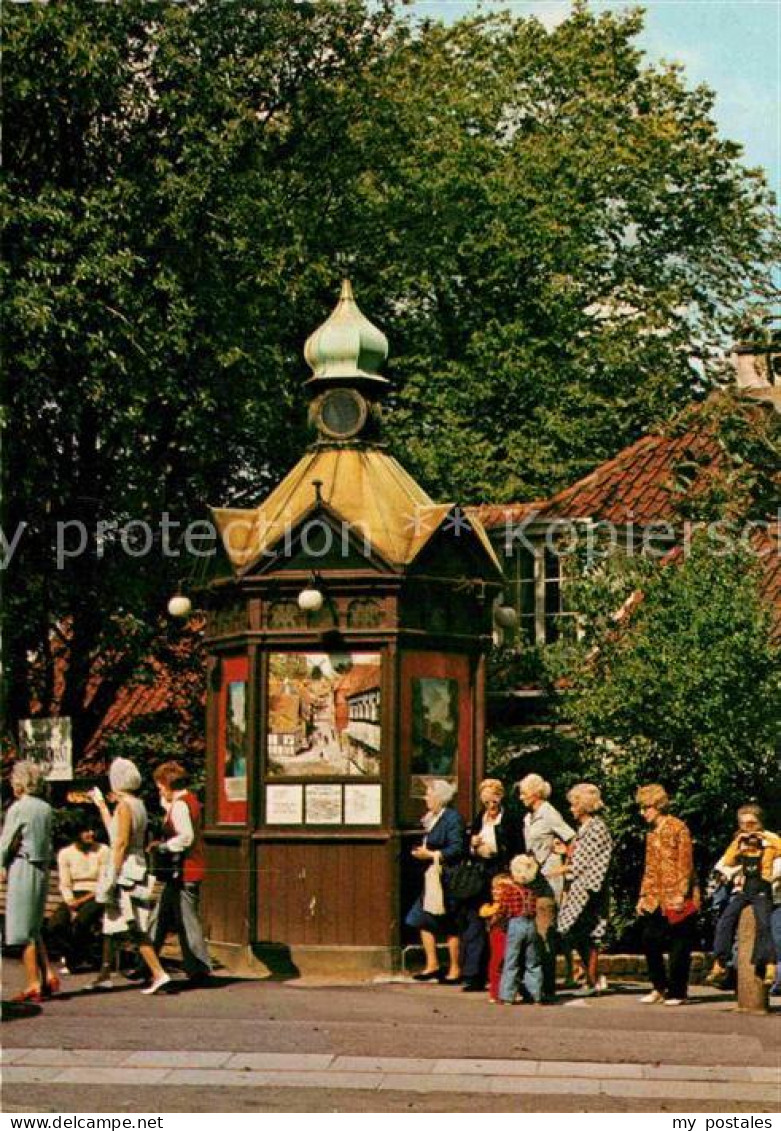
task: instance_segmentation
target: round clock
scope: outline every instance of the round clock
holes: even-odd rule
[[[360,433],[366,422],[368,411],[367,401],[357,392],[350,389],[333,389],[323,395],[316,410],[316,422],[321,431],[331,438],[342,440],[349,439]]]

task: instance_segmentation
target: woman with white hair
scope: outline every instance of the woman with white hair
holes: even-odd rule
[[[451,908],[448,904],[446,873],[442,866],[455,864],[464,854],[465,824],[460,814],[448,805],[456,793],[456,787],[445,780],[435,779],[428,785],[425,796],[427,811],[421,822],[426,834],[421,845],[412,850],[412,857],[427,864],[434,879],[440,874],[443,890],[442,912],[436,912],[425,909],[425,893],[416,900],[406,918],[406,925],[419,930],[425,957],[424,970],[414,976],[416,981],[430,981],[437,980],[443,984],[458,984],[461,979],[459,956],[459,939]],[[438,935],[445,935],[449,954],[449,966],[446,975],[440,970],[436,942]]]
[[[60,990],[59,980],[52,970],[42,935],[51,856],[52,808],[44,798],[47,789],[46,770],[41,766],[28,760],[14,764],[11,776],[11,783],[15,799],[8,811],[0,840],[0,866],[7,877],[5,940],[7,946],[24,946],[22,957],[26,982],[25,989],[11,1000],[17,1002],[41,1002],[42,998]]]
[[[575,830],[569,826],[558,811],[549,801],[551,786],[539,774],[530,773],[521,780],[518,786],[522,802],[528,811],[524,819],[524,835],[527,853],[533,856],[540,870],[539,883],[546,880],[550,890],[540,894],[537,900],[536,924],[543,946],[544,996],[549,999],[555,995],[556,969],[555,927],[557,908],[563,889],[563,877],[560,873],[560,859],[553,846],[557,839],[567,844],[575,837]]]
[[[103,962],[98,977],[85,988],[92,989],[111,988],[111,941],[119,935],[127,935],[148,967],[152,978],[151,984],[140,992],[153,995],[171,980],[160,964],[147,933],[152,904],[154,877],[148,871],[145,853],[147,815],[144,803],[136,794],[141,785],[141,775],[133,762],[117,757],[110,766],[109,781],[117,802],[114,812],[110,817],[105,802],[98,793],[93,797],[110,832],[110,855],[107,874],[99,887],[98,899],[106,905],[103,922],[104,946]]]
[[[567,872],[570,882],[564,895],[558,918],[558,928],[564,938],[578,951],[584,964],[586,984],[575,992],[574,996],[591,996],[601,989],[598,977],[598,948],[607,927],[608,874],[612,853],[612,838],[605,822],[598,814],[603,805],[599,788],[591,783],[581,783],[574,786],[567,795],[571,810],[578,827]]]

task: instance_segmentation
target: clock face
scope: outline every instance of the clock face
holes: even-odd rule
[[[334,439],[349,439],[361,431],[366,421],[368,409],[367,403],[358,392],[348,389],[335,389],[324,394],[317,412],[318,424],[323,432]]]

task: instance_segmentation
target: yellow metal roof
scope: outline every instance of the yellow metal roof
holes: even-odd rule
[[[327,506],[354,529],[358,538],[366,537],[376,551],[392,565],[407,565],[413,560],[454,509],[453,504],[436,504],[394,458],[378,449],[323,448],[307,453],[260,506],[252,511],[216,507],[212,512],[230,561],[237,572],[245,572],[316,506],[317,499],[314,481],[321,481],[320,497]],[[482,524],[470,514],[469,523],[497,568],[501,567]]]

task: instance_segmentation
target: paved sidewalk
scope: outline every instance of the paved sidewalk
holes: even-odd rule
[[[660,1096],[690,1102],[701,1100],[767,1105],[779,1101],[779,1074],[775,1068],[720,1066],[709,1067],[497,1059],[434,1059],[319,1055],[315,1054],[233,1053],[223,1050],[138,1051],[75,1049],[5,1049],[2,1054],[4,1084],[84,1085],[227,1088],[288,1087],[327,1090],[342,1089],[372,1092],[399,1091],[419,1093],[514,1094],[627,1097],[652,1099]]]
[[[458,988],[403,983],[348,985],[243,981],[222,975],[198,990],[174,983],[174,993],[146,997],[122,978],[111,991],[91,993],[83,988],[87,977],[68,978],[64,994],[40,1007],[5,1007],[3,1104],[6,1111],[82,1112],[233,1111],[573,1111],[767,1112],[780,1109],[781,1027],[776,1016],[756,1017],[735,1013],[733,997],[713,990],[697,990],[692,1004],[676,1009],[642,1005],[638,999],[645,986],[622,986],[600,999],[576,999],[563,993],[555,1007],[492,1007],[483,995],[462,994]],[[20,973],[8,962],[6,995],[14,992]]]

